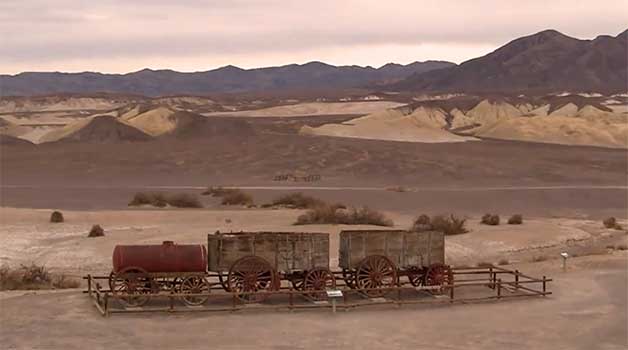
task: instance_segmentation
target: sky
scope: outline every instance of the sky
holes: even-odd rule
[[[208,70],[231,64],[244,68],[249,68],[321,61],[336,65],[380,66],[390,62],[406,64],[416,61],[445,60],[457,63],[486,54],[515,38],[553,28],[567,35],[583,39],[592,39],[601,34],[616,35],[628,28],[628,3],[624,0],[571,1],[555,0],[434,0],[318,0],[314,1],[286,0],[1,0],[0,5],[0,74],[14,74],[26,71],[41,71],[126,73],[143,69],[170,69],[187,72]]]

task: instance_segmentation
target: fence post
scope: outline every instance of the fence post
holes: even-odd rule
[[[454,285],[449,285],[449,290],[450,288],[449,294],[450,298],[450,302],[453,302],[454,300]]]
[[[546,296],[546,277],[544,274],[543,278],[542,283],[543,296]]]
[[[494,289],[495,289],[494,278],[495,280],[495,275],[494,275],[492,266],[490,266],[489,269],[489,288]]]
[[[517,270],[515,270],[515,289],[519,290],[519,271]]]
[[[499,279],[497,279],[497,298],[500,299],[501,297],[501,278]]]
[[[92,296],[92,279],[91,274],[89,274],[87,275],[88,287],[88,294],[91,299]]]

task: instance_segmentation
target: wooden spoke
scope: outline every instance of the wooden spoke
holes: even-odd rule
[[[138,307],[147,303],[150,299],[150,295],[158,292],[159,288],[154,281],[144,269],[137,267],[128,267],[119,272],[112,275],[109,282],[112,294],[119,299],[122,303],[132,307]]]
[[[377,255],[373,255],[365,258],[360,264],[355,274],[355,283],[358,289],[379,288],[389,288],[397,285],[397,270],[393,262],[385,256]],[[388,292],[385,290],[370,290],[363,293],[369,297],[380,297]]]
[[[303,285],[303,290],[310,291],[315,291],[312,293],[308,293],[306,296],[311,299],[318,300],[323,300],[327,299],[326,289],[335,289],[336,285],[335,277],[331,270],[327,268],[315,268],[307,273]]]
[[[182,281],[178,288],[178,292],[184,294],[193,294],[210,293],[210,286],[208,282],[204,277],[200,276],[189,276]],[[202,305],[208,300],[209,296],[183,296],[182,299],[186,304],[193,306]]]
[[[255,292],[276,290],[278,285],[276,273],[270,264],[262,258],[255,256],[248,256],[239,259],[231,265],[227,280],[228,290],[237,293],[248,293],[246,294],[238,294],[238,298],[245,302],[260,302],[267,296],[262,293],[253,293]]]
[[[441,288],[437,290],[432,290],[434,293],[439,294],[443,292],[445,286],[451,284],[453,281],[453,274],[450,266],[441,264],[432,264],[428,269],[425,276],[425,285],[430,286],[441,286]]]

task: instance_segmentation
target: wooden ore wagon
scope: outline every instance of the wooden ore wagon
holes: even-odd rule
[[[335,278],[329,267],[329,235],[324,233],[270,232],[248,232],[224,233],[208,234],[208,270],[217,273],[221,284],[226,291],[244,293],[279,290],[282,280],[289,281],[296,290],[312,291],[311,297],[322,298],[326,289],[335,287]],[[243,300],[264,298],[263,292],[253,294],[239,294]]]
[[[452,276],[450,267],[445,264],[445,245],[444,234],[438,231],[418,232],[399,230],[345,230],[340,233],[339,264],[346,284],[351,288],[362,289],[368,289],[365,293],[369,296],[380,296],[386,293],[386,289],[400,285],[400,277],[406,276],[411,284],[417,288],[424,285],[435,286],[441,286],[450,282]]]

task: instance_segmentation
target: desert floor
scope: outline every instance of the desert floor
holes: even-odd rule
[[[196,314],[115,315],[109,318],[102,318],[79,290],[30,293],[6,293],[1,301],[3,315],[0,339],[5,349],[139,349],[162,348],[187,349],[209,348],[218,349],[303,349],[322,348],[365,349],[406,349],[410,348],[461,349],[625,349],[628,342],[626,331],[627,288],[626,251],[611,254],[573,258],[568,272],[562,272],[556,260],[514,266],[530,273],[552,275],[556,281],[550,286],[554,294],[545,298],[450,306],[359,309],[333,314],[329,311]]]
[[[307,349],[317,347],[339,347],[349,349],[366,349],[426,347],[441,349],[477,348],[490,349],[514,348],[557,349],[624,349],[628,342],[626,329],[628,268],[626,252],[606,248],[628,243],[626,231],[604,229],[599,220],[577,218],[526,217],[523,226],[503,225],[492,227],[478,224],[479,216],[469,216],[470,233],[446,238],[447,262],[456,265],[470,265],[507,259],[510,266],[535,276],[547,275],[555,279],[549,286],[554,294],[545,298],[477,304],[430,307],[423,306],[385,307],[359,309],[334,314],[325,310],[302,312],[259,312],[196,314],[115,315],[107,319],[101,317],[80,290],[27,292],[23,291],[2,292],[0,299],[1,318],[0,341],[6,349],[71,349],[76,348],[115,349],[167,347],[181,349],[194,349],[209,346],[216,349]],[[0,211],[2,243],[0,255],[3,264],[13,265],[35,263],[44,264],[53,272],[79,276],[89,273],[108,273],[111,267],[110,257],[114,244],[135,243],[158,243],[169,238],[184,243],[204,243],[207,234],[219,230],[269,230],[327,232],[331,234],[332,265],[337,264],[338,234],[345,226],[324,225],[296,226],[291,224],[302,211],[283,209],[168,209],[64,210],[65,224],[52,224],[47,221],[52,210],[2,207]],[[408,228],[415,214],[386,211],[399,228]],[[94,223],[102,225],[106,231],[106,237],[88,239],[85,234]],[[561,271],[559,254],[563,250],[577,257],[570,259],[567,271]]]
[[[395,228],[407,229],[418,214],[456,214],[468,218],[469,233],[446,238],[447,262],[456,266],[508,261],[510,265],[534,276],[546,275],[556,280],[550,286],[555,295],[542,299],[437,307],[416,307],[360,309],[334,315],[326,311],[183,315],[163,314],[102,318],[79,290],[44,292],[2,292],[0,300],[0,345],[10,349],[132,348],[301,349],[328,347],[350,349],[415,348],[458,349],[625,349],[627,345],[626,289],[628,268],[626,251],[607,248],[627,244],[626,231],[604,229],[600,220],[615,215],[626,228],[628,221],[627,157],[624,150],[577,147],[488,140],[461,145],[445,144],[415,144],[296,136],[280,128],[293,129],[300,125],[269,126],[267,133],[243,139],[226,137],[190,142],[166,140],[134,144],[61,144],[0,147],[0,265],[45,264],[51,271],[78,277],[88,273],[107,274],[111,268],[111,253],[116,244],[176,242],[205,243],[207,234],[220,231],[263,230],[330,232],[332,265],[337,264],[338,234],[345,226],[324,225],[292,226],[301,210],[225,208],[214,198],[202,197],[204,209],[174,209],[130,208],[126,205],[137,191],[200,193],[205,186],[226,185],[243,187],[254,196],[256,204],[263,204],[283,193],[302,191],[322,199],[381,210],[395,222]],[[500,214],[504,222],[511,214],[524,214],[524,225],[481,226],[478,219],[488,211]],[[271,180],[278,174],[321,174],[320,183],[278,183]],[[93,239],[85,237],[92,224],[101,224],[107,236]],[[67,221],[61,225],[48,223],[51,211],[61,209]],[[572,254],[568,272],[560,271],[560,251]],[[404,186],[408,192],[386,191],[386,187]]]

